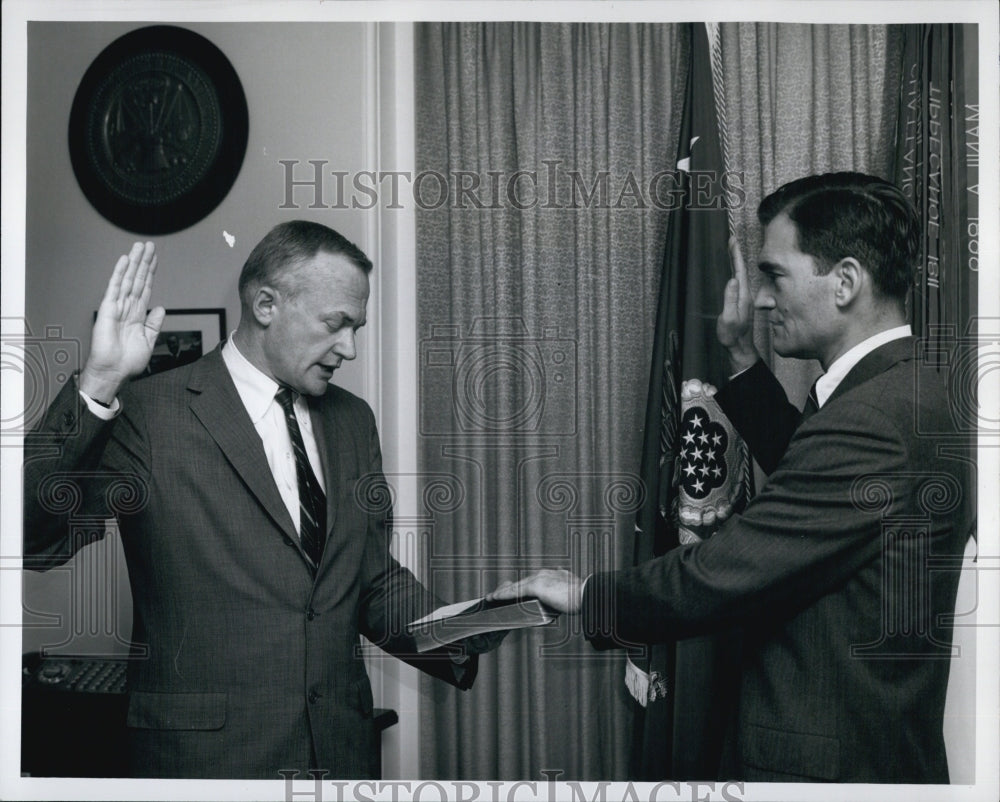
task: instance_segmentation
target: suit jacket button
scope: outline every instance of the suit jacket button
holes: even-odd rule
[[[65,411],[62,416],[63,425],[67,428],[72,427],[75,423],[75,415],[71,412]]]
[[[311,621],[315,619],[316,615],[314,609],[310,607],[307,611],[306,616],[307,620]]]
[[[310,690],[307,697],[310,704],[315,704],[322,695],[322,694],[315,690]]]

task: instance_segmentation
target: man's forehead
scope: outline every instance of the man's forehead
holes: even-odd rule
[[[363,325],[366,321],[369,296],[367,285],[363,288],[353,288],[327,284],[320,292],[306,293],[312,307],[321,317],[330,319],[335,318],[348,321],[353,325]]]
[[[367,272],[342,254],[333,254],[321,251],[312,257],[298,261],[289,268],[288,275],[294,280],[321,290],[324,286],[335,285],[354,294],[368,292],[369,280]]]
[[[797,254],[802,253],[798,246],[797,228],[794,223],[785,213],[781,213],[771,220],[764,229],[764,239],[759,258],[759,262],[773,262],[779,254]]]

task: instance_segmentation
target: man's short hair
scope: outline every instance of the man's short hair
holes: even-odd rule
[[[818,274],[825,274],[841,259],[852,256],[871,274],[877,293],[902,302],[911,286],[920,250],[921,225],[913,206],[896,186],[880,178],[855,172],[836,172],[805,177],[785,184],[763,199],[758,209],[758,220],[765,226],[784,212],[796,226],[798,249],[816,259]]]
[[[263,284],[277,287],[286,297],[293,297],[297,291],[296,285],[290,278],[296,267],[313,258],[320,252],[343,256],[366,273],[372,272],[372,263],[360,249],[336,231],[322,224],[301,220],[295,220],[278,224],[256,245],[243,266],[239,280],[239,292],[242,303],[246,306],[252,305],[254,291]]]

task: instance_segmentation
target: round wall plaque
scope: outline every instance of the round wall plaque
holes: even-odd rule
[[[245,96],[236,72],[224,54],[207,39],[187,29],[173,26],[152,26],[133,31],[117,39],[101,52],[84,74],[73,101],[69,125],[69,149],[73,169],[82,191],[98,212],[114,224],[139,234],[167,234],[186,228],[208,215],[230,191],[242,165],[248,137],[248,114]]]

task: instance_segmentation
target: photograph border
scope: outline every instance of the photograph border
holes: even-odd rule
[[[86,781],[74,780],[72,784],[12,776],[0,776],[0,787],[13,792],[29,793],[36,798],[45,798],[48,793],[73,795],[61,797],[113,798],[112,794],[121,798],[161,798],[162,793],[173,799],[207,798],[207,792],[190,781],[154,781],[104,780]],[[785,788],[781,786],[747,785],[744,798],[792,799],[797,798],[855,798],[860,795],[866,798],[894,799],[987,798],[978,796],[977,791],[989,791],[996,788],[995,767],[986,771],[977,765],[977,782],[974,786],[916,789],[909,787],[894,788],[890,787],[838,786],[817,789],[808,785]],[[107,15],[116,19],[143,19],[152,18],[173,21],[179,17],[201,21],[208,17],[222,16],[227,21],[247,22],[276,19],[285,20],[317,19],[328,20],[324,15],[333,13],[333,6],[328,6],[317,11],[305,13],[299,10],[302,4],[290,4],[288,13],[284,8],[279,11],[264,3],[264,11],[250,3],[250,12],[229,9],[217,10],[229,4],[209,5],[206,10],[184,3],[173,6],[156,7],[155,13],[149,13],[150,3],[140,3],[138,9],[122,7],[123,11]],[[213,786],[213,793],[225,794],[225,798],[263,798],[269,794],[277,798],[321,799],[323,791],[331,799],[350,798],[353,785],[344,786],[328,779],[321,787],[320,781],[301,776],[295,782],[269,781],[265,783],[224,782]],[[995,673],[991,678],[983,669],[990,666],[995,667],[997,658],[997,631],[985,623],[979,629],[982,640],[976,657],[979,668],[976,685],[978,698],[985,702],[985,709],[981,711],[976,729],[979,736],[989,736],[985,745],[982,737],[977,738],[976,751],[981,757],[986,749],[996,747],[995,716],[996,690]],[[947,16],[950,22],[974,16],[983,31],[989,30],[989,48],[996,52],[996,23],[984,24],[981,16],[973,15],[976,3],[958,3],[935,8],[919,2],[913,6],[907,4],[873,3],[854,21],[875,22],[866,15],[872,8],[876,9],[875,18],[887,15],[882,9],[906,5],[915,19],[935,18]],[[991,601],[995,604],[999,562],[996,553],[995,504],[980,504],[989,514],[988,519],[981,522],[983,528],[977,573],[983,585],[983,596],[979,599],[988,607]],[[5,265],[12,268],[4,271],[5,281],[10,281],[5,290],[5,315],[8,315],[8,303],[23,306],[23,238],[16,234],[4,245]],[[756,19],[767,20],[779,15],[788,15],[781,21],[806,21],[812,24],[812,15],[821,13],[829,4],[818,2],[795,7],[785,3],[769,3],[752,11]],[[434,14],[425,7],[420,11],[401,11],[393,4],[359,10],[358,4],[348,4],[335,8],[340,21],[379,21],[387,15],[416,14],[420,19]],[[23,215],[19,207],[18,195],[23,196],[24,172],[12,164],[4,179],[5,190],[12,186],[20,191],[9,195],[5,191],[5,229],[23,230]],[[984,191],[986,196],[985,210],[988,215],[996,211],[996,191],[994,181],[995,158],[989,152],[996,141],[995,134],[990,134],[987,126],[983,148],[987,156],[983,174],[990,175]],[[995,305],[998,272],[984,271],[980,278],[980,311],[997,321]],[[164,331],[169,331],[179,315],[199,315],[221,311],[219,339],[225,338],[225,309],[176,308],[168,310]],[[624,798],[624,783],[607,786],[584,783],[579,798],[585,793],[593,794],[596,788],[603,799]],[[980,466],[981,474],[988,479],[996,474],[998,452],[989,448],[990,443],[981,449],[983,461]],[[11,123],[9,118],[15,118],[14,134],[24,131],[23,112],[13,113],[8,110],[15,107],[20,95],[16,92],[5,93],[12,103],[5,115],[5,134]],[[24,43],[23,24],[20,19],[8,20],[9,5],[5,10],[4,21],[14,23],[5,31],[4,39]],[[984,234],[983,241],[985,260],[996,256],[996,226],[990,223]],[[17,579],[7,582],[3,595],[6,605],[18,610],[20,585]],[[8,383],[4,390],[5,406],[12,398],[16,403],[23,394],[20,381]],[[58,12],[59,19],[72,18],[80,14],[97,14],[100,7],[92,3],[83,3],[82,11]],[[579,21],[588,21],[594,17],[604,20],[604,12],[594,11],[594,4],[584,4],[584,11],[577,10]],[[734,20],[744,19],[749,11],[740,11],[728,14],[720,10],[718,4],[710,6],[712,14]],[[541,11],[525,14],[522,7],[514,4],[515,11],[493,12],[497,19],[513,13],[535,18],[542,15]],[[8,136],[3,151],[23,150],[23,142],[16,136]],[[17,526],[19,519],[11,507],[5,510],[5,523],[11,523],[10,531],[20,532]],[[624,14],[638,17],[647,15],[657,17],[655,13],[624,4]],[[984,95],[981,102],[989,108],[989,120],[996,120],[995,97]],[[9,560],[1,567],[12,568],[20,558],[19,551],[15,548],[3,554]],[[14,641],[19,623],[15,622],[3,631],[5,644]],[[3,679],[10,681],[1,690],[16,690],[17,672],[7,672]],[[8,49],[5,58],[5,90],[8,83],[14,83],[6,68],[17,52]],[[484,13],[481,9],[462,5],[469,18],[482,18]],[[19,707],[16,703],[11,705],[12,718],[7,729],[11,731],[17,723]],[[24,5],[15,4],[13,16],[33,16],[35,12],[27,12]],[[57,14],[43,4],[37,19],[47,19]],[[4,464],[16,472],[20,467],[7,453]],[[512,797],[519,785],[508,783],[500,790],[509,792]],[[203,339],[203,348],[206,352],[215,345],[210,336]],[[696,798],[700,791],[697,785],[683,788]],[[487,799],[490,790],[497,794],[497,788],[492,786],[479,788]],[[986,83],[996,72],[995,67],[980,79]],[[622,13],[622,4],[608,4],[617,13]],[[668,786],[660,798],[674,798]],[[14,699],[15,693],[8,699],[5,693],[0,694],[6,704]],[[857,12],[857,6],[847,3],[844,7]],[[12,653],[4,662],[13,664],[15,658]],[[9,758],[11,750],[4,749],[2,758]],[[559,784],[558,792],[566,792],[566,784]],[[536,7],[553,13],[545,4]],[[981,479],[980,488],[987,487],[986,481]],[[991,390],[988,395],[995,398],[995,390]],[[13,77],[23,82],[19,73]],[[9,581],[14,571],[7,571]],[[437,5],[438,13],[447,16]],[[20,91],[20,82],[13,87]],[[554,781],[551,793],[556,793]],[[546,789],[540,782],[543,795]],[[408,794],[411,789],[407,786],[405,790]],[[374,787],[368,792],[376,793]],[[985,64],[988,57],[982,57]],[[700,793],[708,792],[706,787]]]

